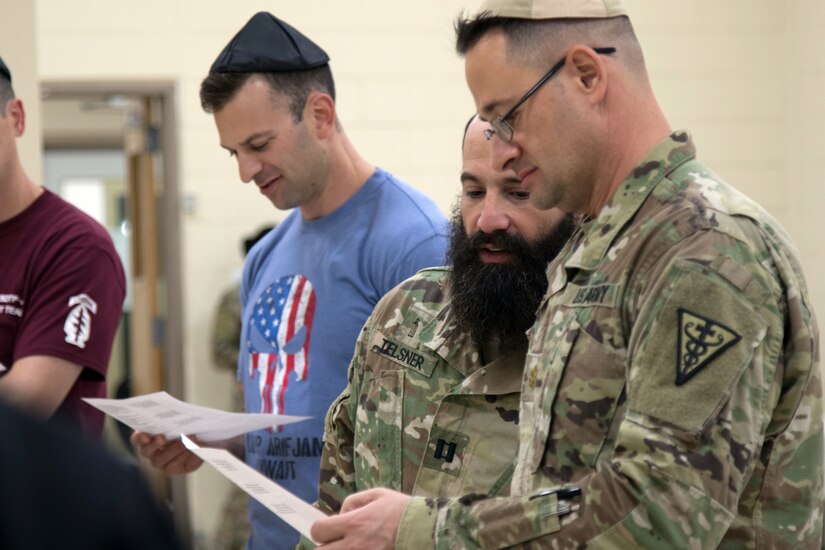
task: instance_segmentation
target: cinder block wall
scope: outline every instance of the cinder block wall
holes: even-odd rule
[[[207,335],[213,305],[239,263],[238,240],[260,225],[283,218],[252,188],[240,184],[233,159],[220,149],[211,117],[201,112],[197,96],[198,85],[219,50],[256,10],[271,10],[316,40],[329,52],[339,91],[339,115],[352,140],[369,160],[391,171],[433,196],[446,213],[457,194],[461,130],[474,106],[463,79],[463,63],[452,53],[452,22],[459,11],[476,7],[476,0],[425,0],[402,3],[383,0],[294,2],[278,1],[142,0],[139,4],[96,0],[37,0],[37,62],[42,80],[170,79],[176,82],[180,192],[193,200],[194,210],[181,214],[184,288],[186,398],[199,404],[229,407],[228,382],[209,365]],[[644,46],[654,87],[673,126],[691,128],[701,155],[723,176],[774,213],[798,241],[818,311],[825,312],[825,260],[821,259],[819,237],[825,230],[817,186],[823,174],[825,135],[825,58],[818,32],[825,21],[825,3],[819,0],[779,3],[772,0],[694,0],[690,2],[626,0]],[[213,533],[227,485],[206,470],[192,477],[189,487],[194,529],[206,539]]]
[[[29,177],[37,181],[42,178],[42,141],[40,119],[40,103],[37,96],[38,80],[35,27],[35,5],[28,2],[3,2],[0,7],[0,54],[11,71],[16,96],[23,99],[26,116],[26,128],[23,137],[17,140],[18,153]]]
[[[821,29],[825,21],[825,2],[819,0],[779,3],[768,0],[748,0],[672,2],[626,0],[645,51],[653,85],[673,127],[689,127],[697,141],[698,154],[726,179],[771,212],[790,233],[799,248],[814,306],[821,316],[825,315],[825,261],[823,250],[822,184],[825,172],[825,47],[821,40]]]

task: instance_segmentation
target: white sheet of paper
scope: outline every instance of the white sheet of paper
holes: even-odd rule
[[[192,435],[203,441],[215,441],[229,438],[252,431],[301,421],[310,417],[252,413],[238,413],[197,406],[181,401],[163,391],[124,399],[83,398],[87,403],[99,409],[135,430],[152,434],[162,434],[171,439],[177,438],[181,432]]]
[[[219,472],[274,513],[288,524],[310,540],[310,527],[317,520],[326,517],[324,513],[299,498],[249,466],[224,449],[220,449],[201,447],[181,433],[181,440],[187,448],[213,467]]]

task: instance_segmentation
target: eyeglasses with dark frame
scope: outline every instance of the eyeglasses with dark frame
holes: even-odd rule
[[[566,56],[557,63],[529,90],[520,99],[505,115],[496,117],[489,122],[492,128],[484,130],[485,139],[490,140],[493,135],[497,135],[503,142],[508,143],[512,141],[514,130],[508,121],[523,104],[540,88],[565,65]],[[592,49],[599,54],[612,54],[618,50],[614,47],[601,47]]]

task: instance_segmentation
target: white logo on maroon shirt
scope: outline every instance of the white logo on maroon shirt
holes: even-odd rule
[[[23,307],[24,303],[20,298],[20,297],[14,294],[0,294],[0,314],[12,315],[18,317],[23,317]]]
[[[80,294],[69,298],[68,305],[72,308],[64,323],[65,341],[80,348],[84,348],[90,336],[91,330],[91,315],[97,313],[97,303],[85,294]]]

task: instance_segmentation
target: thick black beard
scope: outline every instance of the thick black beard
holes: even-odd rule
[[[548,263],[558,254],[575,230],[574,217],[568,213],[551,232],[534,243],[529,243],[521,236],[510,235],[505,231],[497,231],[491,234],[477,232],[470,237],[466,234],[460,214],[455,210],[451,222],[451,238],[447,258],[452,267],[452,274],[449,280],[452,308],[458,327],[470,333],[477,345],[482,346],[496,337],[505,348],[518,345],[526,339],[525,331],[532,326],[539,305],[547,289],[548,283],[545,272]],[[479,257],[479,246],[484,243],[490,243],[514,252],[517,258],[505,264],[485,264]]]

